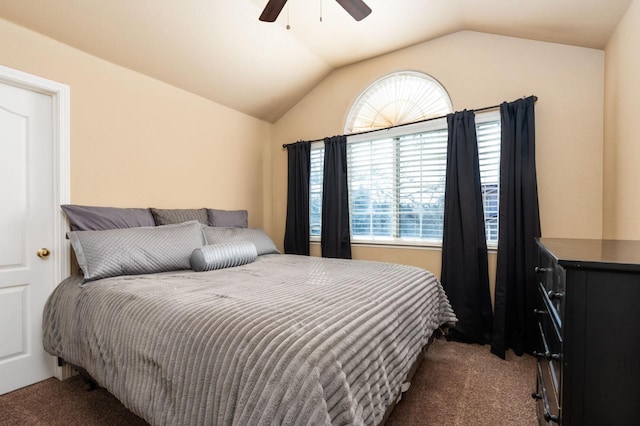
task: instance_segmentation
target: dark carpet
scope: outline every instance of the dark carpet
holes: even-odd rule
[[[396,407],[387,422],[388,426],[435,425],[465,426],[470,425],[508,425],[527,426],[536,424],[534,400],[530,396],[535,386],[535,359],[528,355],[518,357],[509,351],[505,361],[489,353],[489,346],[470,345],[438,339],[433,343],[415,376],[410,389]],[[77,376],[62,382],[52,378],[16,391],[0,396],[0,426],[27,425],[68,426],[83,425],[146,425],[144,421],[123,407],[116,399],[103,389],[88,391],[87,385]]]

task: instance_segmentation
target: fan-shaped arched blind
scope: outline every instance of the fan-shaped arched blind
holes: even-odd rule
[[[451,101],[444,87],[431,77],[423,73],[411,71],[400,71],[383,77],[373,83],[361,94],[352,107],[348,115],[345,128],[345,133],[355,133],[363,131],[379,129],[399,124],[409,123],[448,114],[453,111]]]

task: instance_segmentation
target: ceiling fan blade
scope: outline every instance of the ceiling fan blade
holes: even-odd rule
[[[336,0],[356,21],[360,21],[366,17],[370,14],[372,10],[361,0]]]
[[[269,0],[262,13],[259,18],[260,21],[269,22],[273,22],[276,20],[287,1],[288,0]]]

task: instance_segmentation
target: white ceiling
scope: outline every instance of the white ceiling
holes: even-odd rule
[[[461,30],[469,30],[600,49],[604,49],[610,36],[632,0],[365,0],[374,12],[362,21],[356,22],[333,0],[289,0],[275,24],[261,22],[257,19],[268,0],[0,0],[0,17],[24,26],[99,57],[174,85],[265,121],[275,122],[331,71],[339,67]],[[286,30],[287,18],[292,29]]]

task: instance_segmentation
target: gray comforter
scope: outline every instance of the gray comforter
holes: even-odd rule
[[[44,348],[50,353],[86,370],[92,377],[132,411],[154,425],[266,425],[379,424],[387,407],[397,401],[404,378],[424,345],[437,327],[454,324],[456,320],[438,279],[425,270],[393,264],[284,255],[266,255],[244,266],[206,272],[181,272],[105,278],[80,287],[81,277],[73,276],[61,283],[50,297],[44,311]]]

